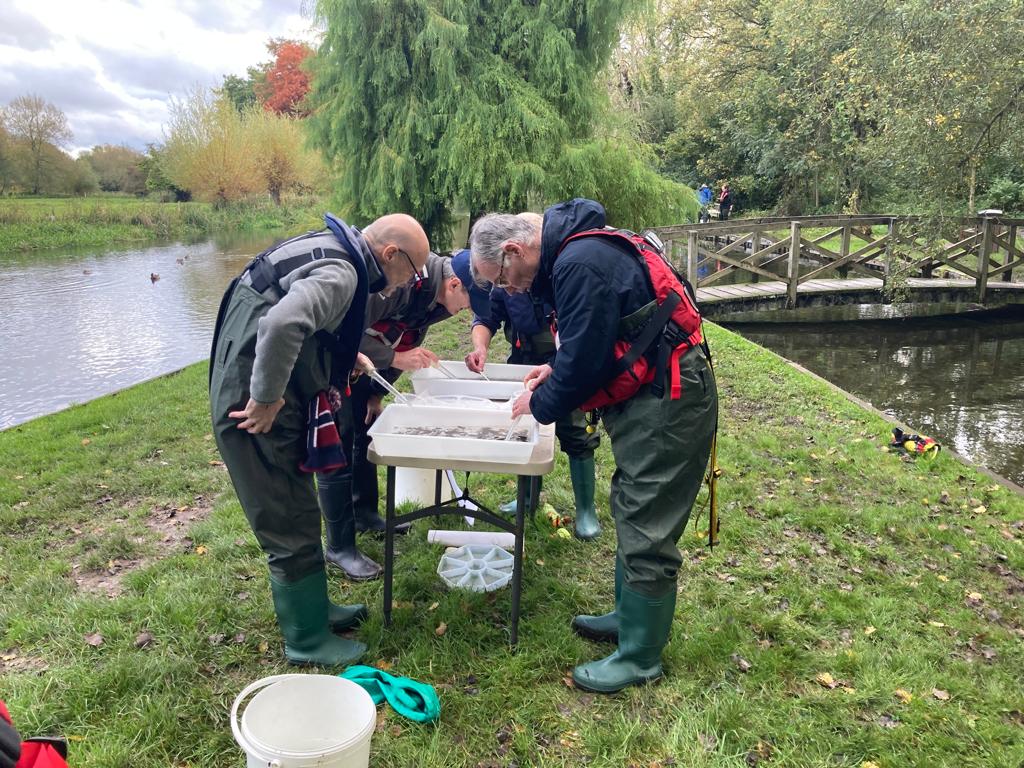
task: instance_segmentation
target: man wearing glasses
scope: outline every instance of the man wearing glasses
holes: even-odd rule
[[[284,640],[287,660],[294,664],[342,665],[352,663],[366,651],[365,645],[332,634],[358,625],[366,616],[365,605],[340,606],[329,603],[321,535],[321,517],[313,476],[299,469],[307,460],[307,429],[311,407],[333,382],[345,382],[355,367],[365,325],[366,304],[371,293],[393,291],[418,279],[428,258],[429,244],[422,227],[411,217],[396,213],[379,218],[361,232],[328,214],[324,219],[328,228],[291,239],[257,256],[227,290],[217,317],[210,371],[210,399],[214,435],[242,507],[258,541],[267,556],[274,607]]]
[[[538,366],[526,377],[527,391],[514,403],[512,417],[531,412],[539,423],[552,423],[606,391],[608,396],[601,412],[616,464],[609,501],[616,528],[615,607],[608,614],[576,616],[572,628],[585,637],[618,643],[617,651],[602,659],[575,667],[572,678],[577,687],[606,694],[663,676],[661,658],[673,620],[681,555],[677,546],[704,478],[717,418],[717,396],[714,376],[696,335],[678,341],[675,308],[687,291],[661,262],[654,265],[628,233],[607,229],[604,207],[591,200],[577,199],[549,207],[542,218],[534,214],[490,214],[475,222],[470,238],[473,271],[479,280],[505,286],[513,295],[527,290],[552,304],[558,315],[559,348],[551,365]],[[620,343],[648,338],[640,352],[645,357],[657,350],[680,350],[667,370],[657,363],[649,380],[633,375],[640,388],[616,398],[607,388],[619,378],[615,353]],[[657,300],[652,279],[656,273],[662,286],[670,284],[674,299]]]
[[[468,250],[449,258],[430,253],[425,273],[389,295],[373,294],[368,301],[366,327],[360,349],[387,380],[394,382],[405,371],[412,371],[431,366],[438,361],[437,355],[422,346],[430,326],[454,316],[471,304],[479,310],[488,304],[487,292],[473,285]],[[361,377],[350,385],[350,394],[341,400],[338,424],[349,465],[319,478],[319,493],[327,537],[326,559],[352,580],[361,581],[379,578],[381,567],[356,547],[356,532],[383,533],[386,524],[379,514],[377,467],[366,459],[369,445],[368,429],[381,411],[382,388],[367,377]],[[412,524],[404,524],[396,528],[396,533],[405,534]]]

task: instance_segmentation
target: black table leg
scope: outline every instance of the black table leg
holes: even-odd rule
[[[386,518],[385,541],[384,574],[384,587],[383,610],[385,626],[391,626],[393,577],[394,540],[395,532],[395,505],[396,483],[396,468],[389,464],[386,469]]]
[[[517,485],[517,498],[516,513],[514,559],[512,583],[512,608],[510,644],[515,647],[518,641],[518,627],[520,610],[521,585],[523,564],[524,524],[526,516],[526,506],[527,488],[532,486],[533,478],[519,475]]]

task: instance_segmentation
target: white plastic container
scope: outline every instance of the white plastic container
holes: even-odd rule
[[[410,375],[414,393],[436,396],[461,395],[498,400],[507,400],[515,394],[524,390],[523,379],[535,366],[486,363],[484,372],[490,381],[484,379],[480,374],[471,372],[463,362],[455,361],[441,361],[441,365],[456,378],[451,378],[443,371],[436,368],[426,368],[415,371]]]
[[[432,505],[435,500],[435,478],[436,470],[404,467],[396,467],[396,486],[395,499],[397,505],[406,502],[412,502],[420,506]],[[441,486],[441,502],[454,498],[448,478],[444,475]]]
[[[497,590],[507,585],[513,576],[514,556],[499,546],[477,545],[467,545],[447,552],[441,557],[437,571],[442,580],[450,587],[479,592]]]
[[[231,711],[231,727],[235,740],[247,755],[246,768],[368,768],[370,744],[376,721],[376,708],[369,694],[355,682],[335,676],[291,674],[274,676],[256,681],[243,690],[234,701]],[[239,721],[238,711],[242,702],[258,690],[243,712]]]
[[[528,464],[538,440],[538,424],[529,416],[522,417],[517,425],[516,434],[526,433],[526,440],[481,439],[477,438],[402,433],[405,429],[488,428],[504,434],[513,423],[507,410],[480,410],[446,407],[423,407],[394,403],[387,406],[367,432],[373,441],[374,450],[383,457],[423,458],[480,461],[510,464]]]

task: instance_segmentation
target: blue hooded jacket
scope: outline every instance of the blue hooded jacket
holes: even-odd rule
[[[560,346],[553,362],[553,374],[533,393],[530,408],[537,421],[545,424],[553,422],[577,408],[609,381],[614,371],[614,345],[618,338],[620,319],[638,310],[654,299],[648,276],[638,260],[621,246],[604,238],[587,238],[571,242],[562,249],[562,243],[573,234],[606,226],[605,210],[598,202],[579,198],[548,207],[543,220],[540,266],[530,291],[554,306],[556,311]]]

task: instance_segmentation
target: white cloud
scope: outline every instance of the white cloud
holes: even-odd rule
[[[228,74],[245,75],[247,68],[269,59],[265,44],[272,36],[314,40],[310,22],[300,14],[301,0],[178,0],[172,4],[162,0],[4,0],[0,12],[0,105],[27,93],[36,93],[66,112],[78,150],[102,143],[125,143],[140,149],[148,142],[161,141],[169,98],[182,96],[195,86],[214,87]]]

